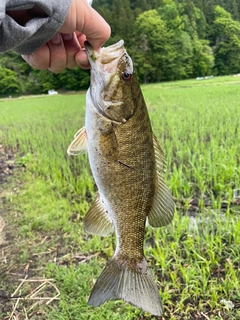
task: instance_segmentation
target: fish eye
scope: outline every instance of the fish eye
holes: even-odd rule
[[[132,74],[125,70],[126,71],[122,72],[122,76],[123,80],[128,81],[132,78]]]

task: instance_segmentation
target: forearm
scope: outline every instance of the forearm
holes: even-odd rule
[[[0,53],[11,49],[21,54],[27,54],[32,52],[47,42],[60,28],[64,22],[69,10],[70,6],[72,0],[0,0]]]

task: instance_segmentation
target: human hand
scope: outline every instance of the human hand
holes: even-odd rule
[[[57,34],[54,35],[53,38],[40,48],[30,54],[21,56],[30,65],[40,70],[48,69],[53,72],[58,73],[65,69],[66,67],[71,69],[79,66],[84,69],[91,68],[84,47],[84,42],[86,38],[96,51],[100,50],[101,46],[107,41],[110,36],[110,27],[102,17],[88,4],[86,0],[72,0],[69,12],[64,23]]]

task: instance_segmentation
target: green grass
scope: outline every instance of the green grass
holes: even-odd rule
[[[240,126],[239,107],[240,93],[239,86],[240,80],[236,77],[222,77],[199,81],[191,80],[141,86],[146,99],[154,131],[166,155],[167,163],[166,181],[172,191],[177,207],[173,223],[166,227],[158,229],[148,228],[146,233],[145,252],[157,282],[165,309],[164,319],[240,319],[240,206],[232,206],[233,190],[240,187]],[[109,302],[98,308],[88,307],[86,302],[94,282],[100,273],[106,262],[114,253],[114,239],[87,235],[82,231],[82,220],[94,196],[96,190],[90,171],[87,156],[67,157],[66,150],[75,133],[84,123],[85,95],[45,96],[25,99],[0,100],[0,143],[15,153],[17,166],[24,169],[16,175],[8,186],[9,194],[3,208],[8,210],[4,216],[14,231],[7,250],[14,270],[22,268],[28,264],[34,276],[53,278],[62,295],[59,302],[41,306],[45,320],[86,319],[156,319],[122,302]],[[0,271],[5,276],[0,281],[0,288],[17,286],[9,275],[9,265],[4,265]],[[193,198],[199,198],[199,209],[194,220],[187,214],[191,208],[188,201]],[[232,301],[235,306],[232,310],[220,301],[224,299]],[[0,312],[0,319],[9,314],[12,310],[7,310]],[[23,316],[24,300],[17,311]],[[206,208],[203,203],[207,198],[211,206]],[[221,209],[224,201],[225,209]],[[10,192],[16,187],[15,193]]]

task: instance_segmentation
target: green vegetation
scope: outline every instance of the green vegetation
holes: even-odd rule
[[[126,48],[134,61],[136,71],[141,82],[146,83],[187,79],[210,75],[226,75],[240,73],[240,0],[154,0],[149,1],[141,0],[116,0],[112,1],[106,0],[94,0],[93,5],[111,26],[112,34],[106,45],[112,44],[124,38]],[[13,52],[8,52],[0,56],[0,96],[24,94],[33,94],[46,93],[50,88],[65,91],[86,89],[89,84],[89,72],[78,68],[71,70],[65,70],[59,74],[54,74],[47,70],[41,71],[32,68],[18,55]],[[11,87],[8,86],[11,77]]]
[[[191,80],[144,85],[142,89],[149,109],[154,131],[166,155],[167,163],[166,180],[171,189],[176,202],[176,212],[172,225],[158,229],[147,228],[145,246],[145,252],[159,288],[165,310],[164,319],[192,319],[231,320],[240,319],[240,207],[233,200],[233,190],[240,188],[240,157],[239,104],[240,94],[238,77],[221,77],[204,80]],[[0,100],[0,143],[16,154],[16,164],[20,170],[5,186],[4,218],[7,222],[6,236],[9,243],[2,251],[8,263],[0,263],[0,290],[11,295],[18,285],[13,275],[23,277],[21,270],[29,270],[29,277],[51,278],[61,294],[59,302],[38,305],[32,310],[34,319],[58,320],[119,319],[156,319],[120,301],[109,302],[98,308],[87,307],[87,300],[94,282],[114,250],[114,237],[102,238],[85,234],[82,229],[82,220],[94,197],[95,187],[90,172],[87,156],[68,157],[66,152],[75,132],[84,124],[85,94]],[[28,315],[29,301],[20,300],[15,312],[21,320]],[[0,299],[0,318],[4,319],[11,314],[14,302],[8,301],[2,309]],[[191,204],[193,198],[198,199],[197,212]],[[223,300],[233,302],[234,308]],[[22,293],[32,289],[28,286]],[[192,217],[193,210],[196,218]]]

